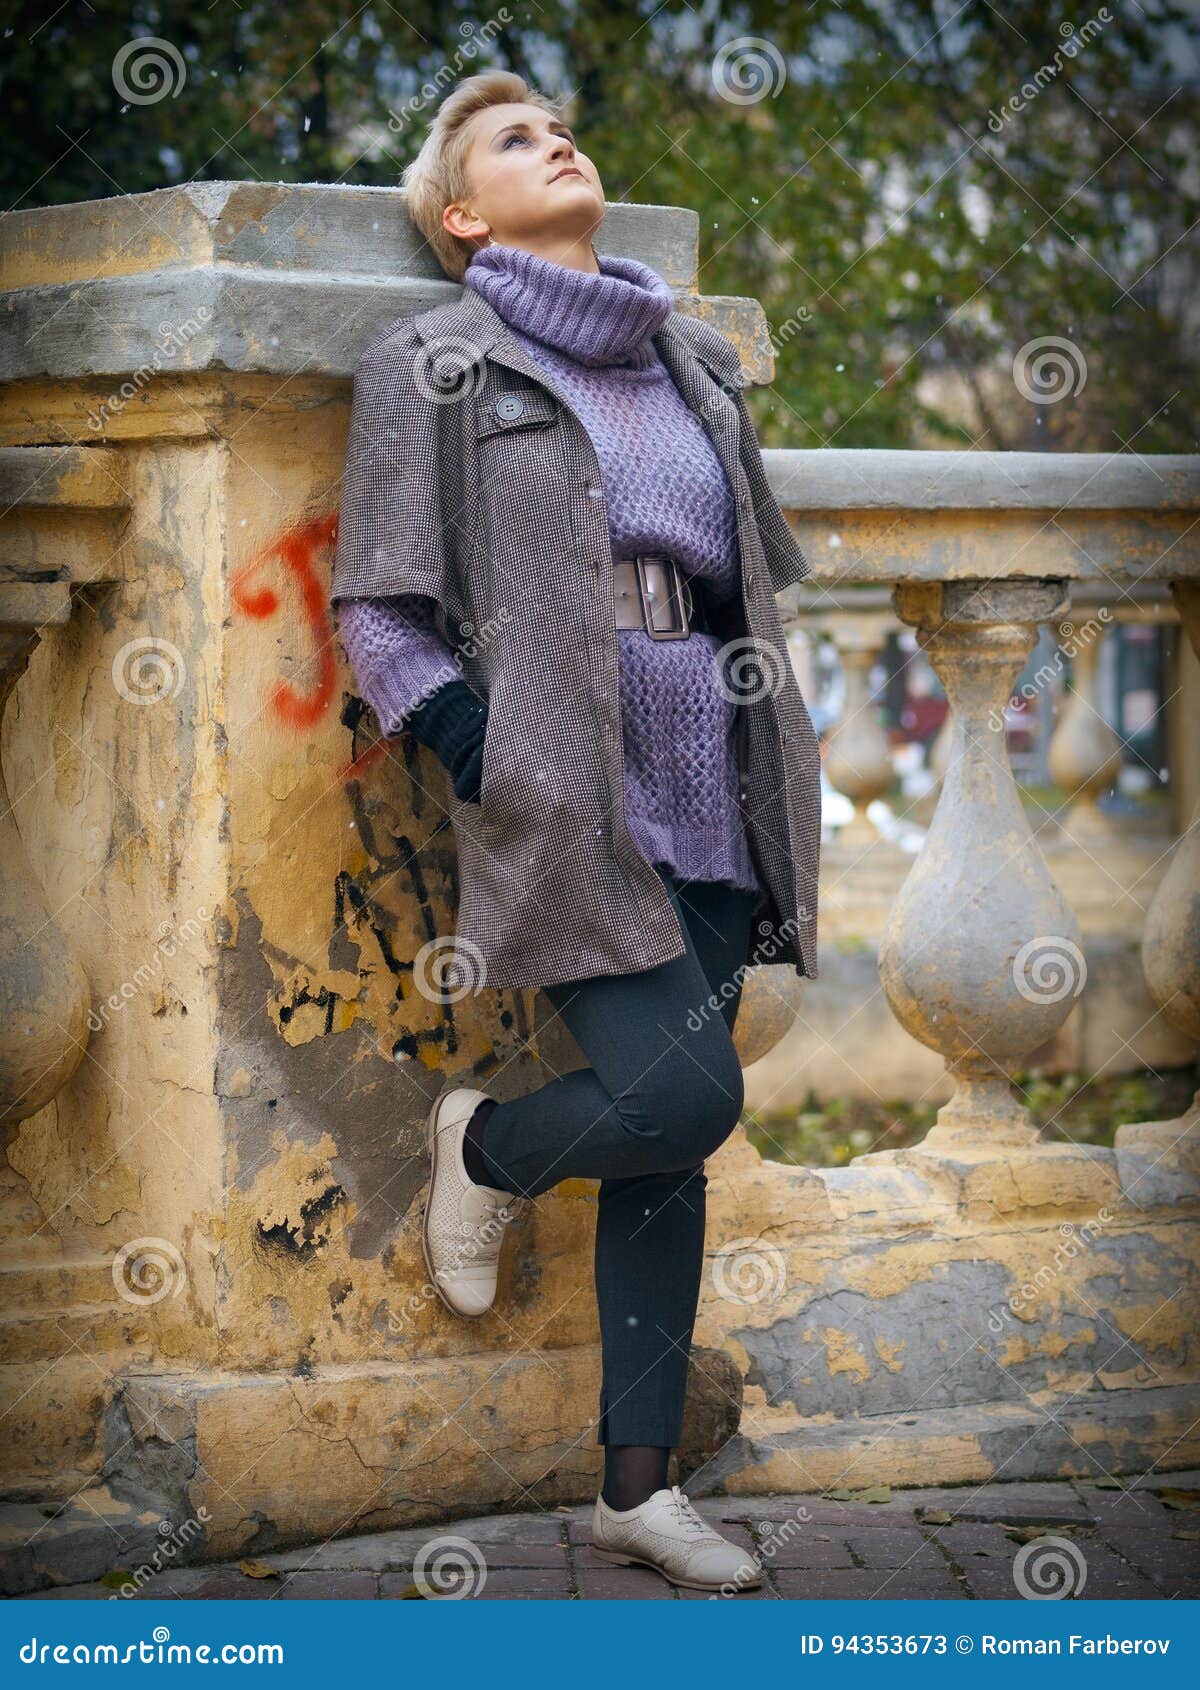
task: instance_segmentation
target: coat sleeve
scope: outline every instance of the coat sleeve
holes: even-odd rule
[[[331,601],[416,593],[444,606],[458,544],[459,503],[444,483],[449,404],[435,394],[425,365],[423,343],[414,330],[405,327],[371,344],[361,358],[354,375],[351,419],[341,491]]]
[[[743,391],[736,387],[731,394],[738,408],[741,422],[740,457],[747,476],[773,587],[776,593],[803,580],[812,573],[812,566],[793,536],[792,531],[769,485],[757,436]]]

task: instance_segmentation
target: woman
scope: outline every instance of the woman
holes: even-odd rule
[[[448,275],[465,283],[460,299],[395,323],[367,347],[356,374],[333,591],[347,655],[386,736],[408,728],[446,767],[461,884],[455,946],[487,987],[541,987],[591,1064],[514,1100],[455,1086],[434,1102],[427,1128],[432,1165],[422,1235],[433,1286],[454,1313],[478,1317],[493,1305],[503,1230],[524,1201],[573,1176],[600,1180],[594,1265],[604,1361],[598,1433],[606,1458],[591,1529],[598,1553],[704,1590],[761,1584],[759,1563],[705,1524],[667,1473],[679,1436],[704,1249],[705,1162],[738,1123],[744,1090],[732,1033],[746,963],[774,959],[814,975],[819,782],[816,742],[789,666],[772,594],[809,570],[767,485],[732,344],[709,324],[675,310],[670,286],[642,262],[597,256],[591,240],[605,212],[601,179],[549,102],[511,73],[472,76],[449,95],[405,181],[411,215]]]

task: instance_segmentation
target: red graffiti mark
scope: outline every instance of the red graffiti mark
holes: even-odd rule
[[[355,757],[344,763],[338,771],[339,777],[343,782],[360,779],[370,768],[387,757],[391,746],[400,742],[398,737],[391,740],[379,740]]]
[[[337,524],[337,512],[315,518],[301,527],[284,531],[236,574],[231,585],[234,604],[244,614],[256,620],[266,620],[279,609],[280,595],[272,585],[252,589],[248,579],[257,571],[278,560],[296,584],[319,668],[315,687],[305,694],[287,682],[277,681],[270,692],[269,707],[285,724],[298,729],[312,728],[327,711],[333,699],[336,680],[336,658],[326,588],[316,566],[317,556],[335,543]]]

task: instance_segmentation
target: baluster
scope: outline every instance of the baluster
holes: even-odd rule
[[[1142,965],[1149,992],[1164,1015],[1189,1037],[1200,1042],[1200,802],[1187,829],[1175,845],[1168,870],[1157,887],[1148,909],[1142,939]],[[1157,1161],[1186,1163],[1200,1174],[1200,1090],[1183,1116],[1164,1121],[1133,1123],[1119,1127],[1115,1142],[1120,1151],[1145,1153],[1147,1174]],[[1195,654],[1200,658],[1200,583],[1174,582],[1171,589],[1184,628]],[[1132,1184],[1139,1201],[1153,1202],[1155,1194],[1137,1178]],[[1173,1177],[1174,1167],[1163,1171]]]
[[[824,772],[836,790],[854,804],[854,816],[838,833],[837,847],[858,852],[881,843],[881,835],[865,813],[870,803],[892,791],[896,778],[888,737],[879,719],[880,701],[871,691],[870,672],[882,643],[884,626],[878,616],[856,616],[851,613],[830,619],[829,631],[841,661],[845,678],[845,702],[841,720],[829,735]]]
[[[1089,639],[1077,639],[1075,625],[1069,622],[1059,625],[1059,638],[1072,652],[1072,687],[1066,695],[1048,749],[1050,775],[1072,801],[1062,821],[1065,845],[1078,840],[1092,849],[1117,837],[1111,820],[1099,809],[1097,800],[1117,779],[1123,762],[1120,739],[1101,714],[1099,692],[1099,659],[1103,633]]]
[[[1003,706],[1036,638],[1037,624],[1063,613],[1065,595],[1058,583],[965,583],[898,586],[894,594],[898,615],[918,629],[918,638],[947,692],[953,721],[951,757],[929,834],[892,910],[880,952],[881,979],[892,1010],[911,1035],[943,1055],[957,1088],[924,1143],[927,1148],[984,1149],[1037,1142],[1037,1129],[1008,1082],[1012,1071],[1061,1027],[1082,987],[1085,971],[1078,924],[1047,869],[1024,812],[1006,752]]]

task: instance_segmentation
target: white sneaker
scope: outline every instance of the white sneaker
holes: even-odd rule
[[[593,1513],[592,1544],[597,1556],[619,1565],[644,1564],[662,1573],[670,1582],[690,1588],[714,1591],[730,1586],[730,1594],[762,1584],[762,1568],[755,1556],[723,1537],[702,1519],[678,1485],[657,1490],[637,1508],[616,1512],[598,1495]]]
[[[524,1200],[498,1188],[475,1184],[467,1175],[462,1150],[466,1128],[477,1106],[488,1094],[473,1088],[452,1088],[437,1098],[427,1118],[426,1137],[432,1164],[422,1226],[423,1249],[431,1281],[446,1307],[462,1316],[480,1316],[491,1308],[495,1296],[500,1252],[506,1226],[520,1214]]]

